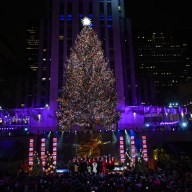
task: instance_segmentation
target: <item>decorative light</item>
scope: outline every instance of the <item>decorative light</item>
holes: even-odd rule
[[[113,71],[109,70],[108,66],[108,62],[106,62],[102,48],[99,40],[97,35],[91,27],[91,22],[88,17],[84,17],[81,21],[84,26],[85,26],[82,30],[76,41],[73,49],[69,59],[67,63],[67,67],[64,75],[67,76],[65,86],[63,89],[61,97],[58,98],[58,108],[56,112],[56,115],[58,119],[58,125],[61,130],[69,130],[74,123],[82,128],[86,127],[90,127],[90,123],[93,125],[102,125],[110,130],[110,126],[114,124],[119,120],[120,116],[120,112],[116,109],[117,103],[117,96],[115,88],[115,77]],[[87,86],[87,90],[82,89],[84,81]],[[86,116],[90,109],[91,116]],[[86,73],[86,76],[84,71],[89,72],[94,72],[94,74],[90,73]],[[87,112],[83,109],[87,108],[88,110]],[[104,90],[109,90],[109,93],[108,93]],[[85,49],[81,50],[83,46]],[[90,103],[86,101],[92,101]],[[94,106],[93,110],[91,106]]]
[[[38,113],[38,119],[40,122],[41,118],[41,113]]]
[[[160,125],[171,125],[178,124],[180,122],[178,121],[173,121],[171,122],[160,122]]]
[[[83,17],[85,18],[81,19],[81,21],[84,27],[85,26],[90,26],[91,24],[91,20],[87,17]]]
[[[185,128],[187,127],[187,122],[182,122],[181,125],[184,129]]]

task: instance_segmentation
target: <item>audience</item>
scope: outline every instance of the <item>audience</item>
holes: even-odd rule
[[[81,172],[80,171],[76,172],[70,171],[62,174],[46,175],[41,175],[33,176],[29,173],[19,169],[16,173],[4,173],[0,172],[0,191],[3,192],[61,192],[59,191],[68,192],[142,192],[146,191],[153,192],[192,192],[192,158],[187,157],[183,157],[176,161],[169,160],[164,162],[159,165],[157,163],[157,168],[154,170],[146,168],[138,170],[139,169],[126,169],[120,172],[113,171],[104,173],[102,172],[87,172],[89,171]]]

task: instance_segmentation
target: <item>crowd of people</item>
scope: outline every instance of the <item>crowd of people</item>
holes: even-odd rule
[[[21,170],[19,170],[14,174],[8,174],[0,172],[0,191],[5,192],[57,192],[61,191],[68,192],[131,192],[142,192],[146,191],[157,192],[192,192],[192,158],[187,157],[183,157],[176,161],[171,161],[161,162],[160,166],[153,170],[146,167],[146,169],[134,170],[136,169],[126,169],[122,171],[118,172],[113,171],[104,173],[102,172],[97,172],[97,173],[85,171],[86,172],[72,172],[70,171],[62,174],[48,175],[39,175],[35,176]]]

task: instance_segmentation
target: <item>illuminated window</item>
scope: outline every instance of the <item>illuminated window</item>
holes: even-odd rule
[[[63,34],[62,36],[61,34],[59,37],[59,40],[63,40],[64,38]]]

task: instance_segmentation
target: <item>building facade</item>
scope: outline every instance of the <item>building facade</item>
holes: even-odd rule
[[[174,33],[168,32],[161,33],[159,32],[143,32],[145,31],[135,33],[135,52],[136,60],[135,64],[137,71],[137,75],[139,83],[140,89],[139,101],[148,105],[152,104],[153,105],[165,105],[171,102],[178,102],[181,104],[187,104],[187,99],[190,100],[189,96],[185,95],[185,93],[191,85],[192,81],[192,69],[188,43],[186,43],[181,32]]]
[[[40,24],[38,19],[31,20],[31,19],[27,21],[25,37],[26,37],[24,55],[24,63],[25,64],[20,67],[20,75],[18,76],[16,90],[17,90],[16,95],[16,107],[34,107],[35,105],[36,94],[37,90],[36,91],[37,83],[38,60],[39,52],[39,34]]]

